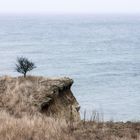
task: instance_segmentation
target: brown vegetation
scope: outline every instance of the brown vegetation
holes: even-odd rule
[[[63,120],[56,120],[52,118],[46,117],[45,117],[38,115],[29,116],[25,115],[24,117],[20,118],[16,118],[10,115],[4,111],[0,112],[0,140],[58,140],[67,138],[67,125],[65,121]]]
[[[121,122],[100,122],[88,121],[83,124],[83,122],[79,123],[77,127],[73,133],[74,136],[76,140],[109,140],[140,140],[140,123],[138,122],[129,122],[125,123]]]
[[[43,114],[47,116],[57,117],[68,119],[72,111],[72,116],[74,120],[80,120],[79,107],[79,105],[73,94],[70,89],[73,82],[73,80],[69,78],[63,77],[65,78],[49,78],[39,77],[27,76],[26,78],[22,77],[15,77],[3,76],[5,77],[0,77],[0,110],[5,110],[12,115],[16,116],[17,117],[21,117],[27,114],[29,115],[33,115],[37,113],[39,113]]]
[[[22,78],[24,77],[13,78],[5,76],[0,78],[0,140],[140,140],[140,122],[125,122],[127,123],[119,122],[103,122],[98,120],[100,120],[98,115],[93,115],[91,121],[86,121],[86,117],[83,121],[76,121],[78,117],[78,111],[79,111],[77,107],[78,103],[70,90],[70,87],[72,83],[72,80],[67,78],[56,79],[51,79],[40,77],[30,77]]]
[[[63,119],[56,119],[37,114],[32,116],[25,115],[21,118],[17,118],[13,116],[11,116],[6,112],[1,110],[0,115],[0,140],[140,140],[140,123],[128,122],[127,123],[119,122],[113,123],[115,122],[106,122],[86,121],[87,122],[82,121],[78,123],[70,122],[68,122]]]

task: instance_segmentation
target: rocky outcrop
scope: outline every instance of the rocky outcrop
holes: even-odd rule
[[[62,78],[51,78],[37,77],[29,76],[25,78],[21,77],[10,77],[6,76],[0,78],[0,109],[8,111],[11,115],[13,115],[17,117],[22,117],[25,113],[28,114],[32,115],[37,113],[58,118],[59,117],[64,118],[67,120],[71,119],[75,121],[76,121],[80,120],[80,116],[79,111],[80,108],[78,103],[76,99],[71,91],[71,87],[73,83],[72,79],[66,77]]]

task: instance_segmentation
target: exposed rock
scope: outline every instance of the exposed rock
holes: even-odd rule
[[[29,76],[25,78],[21,77],[10,77],[6,76],[4,77],[0,77],[0,109],[3,110],[7,110],[9,113],[18,117],[22,117],[25,113],[31,115],[37,113],[43,114],[48,116],[57,117],[62,117],[67,119],[67,120],[71,119],[75,121],[80,120],[80,116],[79,111],[80,107],[77,101],[73,95],[70,88],[73,83],[72,79],[66,77],[62,78],[51,78],[37,77]]]

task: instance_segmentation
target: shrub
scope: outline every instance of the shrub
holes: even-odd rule
[[[17,57],[17,61],[16,68],[15,68],[17,72],[18,72],[24,75],[25,78],[27,73],[27,72],[32,70],[37,67],[35,65],[35,64],[27,59],[28,58],[23,57],[19,57],[18,59]]]

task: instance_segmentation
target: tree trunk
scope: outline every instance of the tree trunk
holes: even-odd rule
[[[24,73],[24,78],[26,78],[26,73]]]

